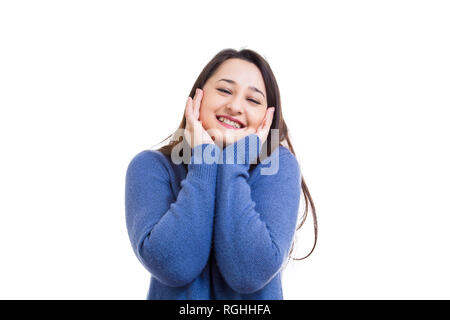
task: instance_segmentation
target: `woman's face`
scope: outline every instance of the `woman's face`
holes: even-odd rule
[[[209,78],[203,87],[203,97],[201,103],[199,119],[201,121],[204,128],[213,138],[216,145],[222,147],[235,142],[248,135],[256,132],[264,117],[267,107],[267,102],[264,82],[261,74],[259,70],[254,64],[241,59],[232,58],[225,61],[218,68],[213,76]],[[228,117],[235,121],[240,123],[241,128],[236,128],[231,124],[224,123],[219,119],[221,116]]]

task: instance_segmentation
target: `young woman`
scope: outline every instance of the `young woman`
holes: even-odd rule
[[[252,299],[283,299],[281,272],[293,248],[301,191],[305,194],[306,208],[301,225],[306,217],[309,202],[313,210],[315,241],[309,256],[315,248],[317,237],[317,222],[314,207],[288,136],[288,129],[282,117],[280,95],[276,80],[267,62],[256,52],[246,49],[239,51],[227,49],[218,53],[204,68],[193,87],[187,101],[183,118],[179,127],[180,139],[171,139],[170,143],[157,150],[146,150],[139,153],[131,160],[126,173],[126,220],[129,237],[135,254],[151,275],[147,299]]]

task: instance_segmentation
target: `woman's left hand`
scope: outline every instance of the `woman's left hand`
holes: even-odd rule
[[[275,107],[270,107],[266,109],[266,112],[264,117],[260,125],[256,131],[255,134],[259,136],[261,142],[261,146],[265,141],[267,139],[268,135],[273,119],[273,118]]]

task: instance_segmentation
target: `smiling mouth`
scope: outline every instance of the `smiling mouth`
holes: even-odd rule
[[[229,129],[233,129],[238,130],[243,128],[246,126],[241,126],[239,123],[238,126],[239,124],[239,128],[229,123],[223,122],[228,120],[222,120],[222,121],[218,119],[225,119],[219,116],[216,116],[217,121],[224,127]]]

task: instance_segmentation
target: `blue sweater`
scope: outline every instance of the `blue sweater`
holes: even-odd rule
[[[301,189],[301,174],[297,159],[286,147],[280,146],[264,161],[249,172],[250,166],[254,158],[249,149],[251,139],[257,140],[258,154],[261,148],[261,141],[257,135],[251,134],[234,143],[227,146],[222,150],[214,144],[199,145],[191,149],[192,155],[186,171],[184,164],[174,164],[169,157],[156,150],[145,150],[134,156],[127,169],[125,191],[126,224],[132,247],[136,256],[151,275],[147,299],[232,300],[238,299],[259,300],[283,300],[281,277],[282,270],[292,244],[298,215]],[[200,163],[193,159],[207,150],[211,156],[217,156],[218,161]],[[244,144],[245,154],[238,151]],[[278,170],[273,174],[275,164]]]

